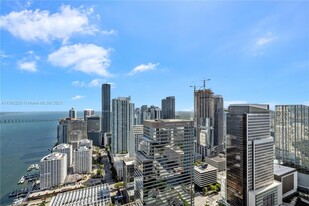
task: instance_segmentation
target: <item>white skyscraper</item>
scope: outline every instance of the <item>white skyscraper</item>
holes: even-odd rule
[[[131,103],[130,97],[118,97],[120,98],[113,99],[112,102],[112,145],[111,149],[113,154],[126,153],[130,152],[129,151],[131,126],[133,125],[134,121],[134,105],[135,104]]]
[[[73,158],[72,151],[72,145],[63,143],[58,145],[53,148],[53,152],[64,153],[67,155],[67,167],[68,169],[71,165],[72,167],[72,156]]]
[[[63,184],[65,179],[67,175],[67,158],[65,153],[60,153],[56,152],[48,155],[42,158],[40,162],[40,188],[41,190],[46,189]]]
[[[78,146],[74,151],[74,165],[73,170],[74,168],[74,173],[91,173],[92,169],[92,148],[87,146]]]
[[[93,145],[93,141],[88,139],[83,139],[78,142],[78,147],[84,146],[91,147],[91,149]]]

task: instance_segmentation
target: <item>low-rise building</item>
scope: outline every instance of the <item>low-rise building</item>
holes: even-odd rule
[[[274,167],[274,179],[282,183],[282,198],[284,198],[296,192],[297,192],[297,172],[295,168],[288,167],[280,165],[275,164]]]
[[[204,164],[200,166],[194,166],[194,182],[198,187],[203,188],[211,184],[215,184],[217,180],[217,172],[218,172],[217,168],[207,164]]]
[[[50,206],[56,206],[60,205],[65,206],[80,205],[78,206],[87,205],[93,205],[108,206],[112,203],[111,200],[110,194],[109,187],[107,184],[103,184],[97,186],[89,187],[77,190],[61,193],[60,193],[53,197],[51,201]]]

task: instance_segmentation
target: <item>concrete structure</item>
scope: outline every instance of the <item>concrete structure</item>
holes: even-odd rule
[[[168,97],[167,97],[161,101],[162,114],[161,118],[164,119],[175,119],[175,98],[174,96],[170,96]]]
[[[147,105],[142,105],[141,108],[141,124],[143,124],[143,121],[146,119],[144,115],[144,112],[148,110],[148,109]]]
[[[87,130],[88,132],[93,131],[101,131],[101,117],[98,115],[91,115],[93,116],[88,116],[87,119]]]
[[[73,108],[72,107],[69,111],[69,118],[76,119],[77,119],[77,111]]]
[[[77,146],[79,147],[84,146],[91,147],[92,149],[93,145],[93,141],[89,139],[83,139],[79,141],[78,140]]]
[[[144,120],[144,134],[140,141],[138,149],[136,153],[135,176],[134,180],[135,184],[135,200],[143,202],[146,205],[172,205],[178,203],[194,205],[194,200],[193,193],[194,189],[193,178],[193,168],[194,164],[193,153],[193,121],[183,120],[170,120]]]
[[[134,190],[134,158],[130,158],[132,159],[124,159],[123,162],[123,178],[124,188],[126,188],[126,190]]]
[[[282,204],[282,186],[280,182],[274,181],[273,182],[273,183],[265,187],[255,190],[253,190],[249,191],[248,200],[248,206],[266,206],[264,205],[278,206]]]
[[[51,188],[63,184],[67,175],[67,158],[65,153],[59,153],[55,152],[48,155],[42,158],[40,162],[40,189],[43,190]]]
[[[74,151],[74,164],[73,169],[74,173],[91,173],[92,171],[92,148],[87,146],[78,146]]]
[[[218,169],[210,165],[204,164],[205,165],[198,166],[194,166],[194,182],[198,187],[203,188],[211,184],[215,184],[217,181],[217,177]]]
[[[107,184],[103,184],[97,186],[89,187],[77,190],[70,191],[68,192],[60,193],[53,197],[50,203],[50,206],[60,206],[58,205],[67,206],[71,206],[76,205],[80,206],[93,205],[108,206],[112,203],[110,195],[109,187]]]
[[[130,137],[132,141],[131,142],[133,145],[130,146],[129,155],[133,157],[135,153],[138,149],[138,147],[140,139],[143,135],[143,125],[133,125],[131,131],[131,137]]]
[[[276,128],[275,132],[276,154],[276,159],[278,159],[280,164],[284,164],[293,167],[309,172],[309,110],[309,106],[303,105],[276,105]]]
[[[113,120],[112,129],[112,141],[111,150],[113,154],[120,154],[127,153],[129,152],[130,138],[131,128],[133,124],[134,120],[133,116],[134,110],[134,105],[131,101],[130,97],[118,97],[120,98],[113,99],[112,102],[112,122]]]
[[[113,155],[112,156],[112,161],[115,169],[117,173],[117,176],[121,179],[123,179],[124,175],[124,163],[123,163],[124,161],[128,162],[129,161],[133,161],[134,159],[134,157],[129,157],[129,154],[115,154]]]
[[[298,191],[301,193],[303,193],[307,195],[309,194],[309,174],[305,174],[305,173],[298,172],[297,174],[298,178]],[[309,201],[307,200],[306,200],[307,202]]]
[[[110,133],[111,131],[111,125],[110,127],[111,121],[111,94],[110,96],[111,90],[111,85],[109,84],[102,84],[101,92],[102,92],[101,98],[102,104],[102,125],[102,132],[103,134],[106,132]]]
[[[73,154],[72,152],[73,148],[72,150],[72,145],[63,143],[58,145],[53,148],[53,152],[64,153],[66,154],[67,160],[67,168],[71,167],[72,166],[72,162]]]
[[[297,172],[295,168],[292,168],[275,164],[274,167],[274,179],[277,181],[282,183],[282,198],[284,198],[297,192]]]
[[[141,113],[141,109],[139,108],[135,108],[134,113],[134,125],[141,125],[142,124],[141,121],[142,116]]]
[[[204,84],[204,90],[194,90],[194,118],[196,130],[196,136],[197,140],[196,145],[196,152],[202,155],[202,157],[208,156],[212,153],[218,153],[223,151],[223,140],[224,132],[223,134],[224,121],[223,98],[219,95],[214,95],[211,89],[206,89]]]
[[[226,158],[217,156],[215,157],[205,157],[205,162],[214,167],[218,169],[218,171],[222,171],[226,170]]]
[[[275,198],[280,198],[279,194],[275,194],[276,190],[269,186],[274,183],[274,173],[273,160],[274,154],[273,143],[273,139],[270,135],[270,124],[269,105],[246,104],[244,105],[233,105],[229,106],[229,112],[227,116],[227,198],[227,202],[232,205],[242,206],[254,204],[255,202],[252,195],[267,194],[266,199],[270,197],[271,205],[278,204],[281,200]],[[249,199],[249,191],[251,195]]]
[[[87,137],[87,125],[85,121],[80,119],[75,119],[68,118],[64,119],[61,119],[58,124],[57,129],[57,139],[59,144],[62,143],[66,143],[71,144],[73,145],[73,149],[76,148],[76,145],[79,140],[88,138]]]

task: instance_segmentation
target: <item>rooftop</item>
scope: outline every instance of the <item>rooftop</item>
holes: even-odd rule
[[[41,161],[47,161],[58,160],[64,158],[66,154],[62,153],[54,152],[55,153],[50,153],[50,154],[42,158]]]
[[[294,168],[289,167],[276,164],[274,164],[274,175],[281,176],[286,174],[289,173],[296,171],[296,169]]]
[[[214,167],[208,164],[207,163],[207,167],[205,168],[202,167],[204,166],[194,166],[194,170],[195,170],[200,173],[205,173],[211,171],[216,170],[218,169]]]
[[[76,147],[75,151],[87,151],[91,149],[91,147],[85,146],[81,146],[77,148]]]
[[[73,147],[69,144],[63,143],[61,144],[60,144],[56,146],[53,148],[54,150],[57,149],[63,149]]]

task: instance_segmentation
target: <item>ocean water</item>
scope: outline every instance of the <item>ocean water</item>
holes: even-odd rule
[[[0,113],[1,122],[5,120],[20,119],[45,120],[49,120],[51,121],[29,122],[0,123],[0,127],[1,163],[0,161],[1,168],[0,173],[1,177],[0,186],[1,184],[0,197],[0,205],[7,205],[11,204],[14,198],[8,198],[9,193],[13,190],[27,186],[26,182],[21,186],[17,184],[21,176],[25,175],[30,164],[39,163],[41,158],[49,153],[49,151],[54,145],[56,141],[58,119],[68,117],[68,112],[22,112],[24,113]]]

